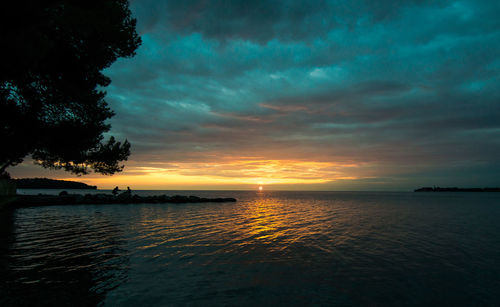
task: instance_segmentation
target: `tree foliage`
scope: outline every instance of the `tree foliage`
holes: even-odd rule
[[[103,136],[111,127],[105,122],[114,115],[106,102],[104,89],[111,81],[101,72],[119,58],[133,56],[141,41],[136,31],[136,20],[131,17],[128,0],[79,1],[59,0],[18,0],[3,5],[0,15],[0,23],[2,34],[2,56],[0,60],[0,136],[2,144],[0,151],[0,173],[4,173],[7,167],[16,165],[29,155],[39,164],[46,167],[66,170],[78,174],[85,174],[91,170],[110,175],[123,169],[119,162],[126,160],[130,153],[129,141],[118,142],[112,137],[106,141]]]

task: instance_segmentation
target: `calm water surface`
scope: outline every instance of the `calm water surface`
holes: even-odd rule
[[[9,218],[4,217],[1,249],[0,306],[35,305],[110,306],[225,305],[305,305],[370,306],[418,306],[427,305],[468,306],[477,305],[500,306],[500,193],[387,193],[315,192],[183,192],[173,194],[239,198],[237,203],[55,206],[17,209]],[[137,194],[159,194],[159,191],[143,191]]]

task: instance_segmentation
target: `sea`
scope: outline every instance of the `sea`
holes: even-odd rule
[[[239,200],[234,203],[67,205],[22,208],[3,214],[0,250],[0,306],[382,306],[500,306],[500,193],[326,192],[272,191],[132,191],[140,195],[194,195],[204,197],[233,197]],[[23,194],[38,194],[38,190],[23,190]]]

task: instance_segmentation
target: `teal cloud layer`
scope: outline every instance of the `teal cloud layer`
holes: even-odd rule
[[[415,182],[434,183],[433,177],[452,184],[460,176],[475,179],[470,185],[494,185],[500,160],[500,2],[493,1],[153,1],[140,1],[131,3],[144,42],[135,58],[119,61],[106,72],[114,81],[108,90],[108,101],[117,114],[112,121],[113,133],[129,139],[134,146],[132,159],[136,161],[212,161],[220,157],[245,155],[264,158],[363,163],[380,166],[379,177],[394,178],[387,184],[397,186],[398,178]]]

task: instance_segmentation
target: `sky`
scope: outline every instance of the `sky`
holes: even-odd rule
[[[8,170],[14,177],[46,177],[82,181],[103,188],[166,189],[255,189],[262,184],[265,189],[304,190],[387,190],[404,191],[423,186],[460,186],[467,187],[500,186],[500,1],[405,1],[401,0],[289,1],[255,0],[251,1],[193,0],[176,1],[134,0],[130,6],[143,42],[134,58],[118,60],[104,73],[113,80],[107,91],[107,101],[116,114],[111,121],[110,135],[131,141],[132,153],[123,172],[112,177],[95,174],[79,177],[60,171],[43,170],[29,161]]]

